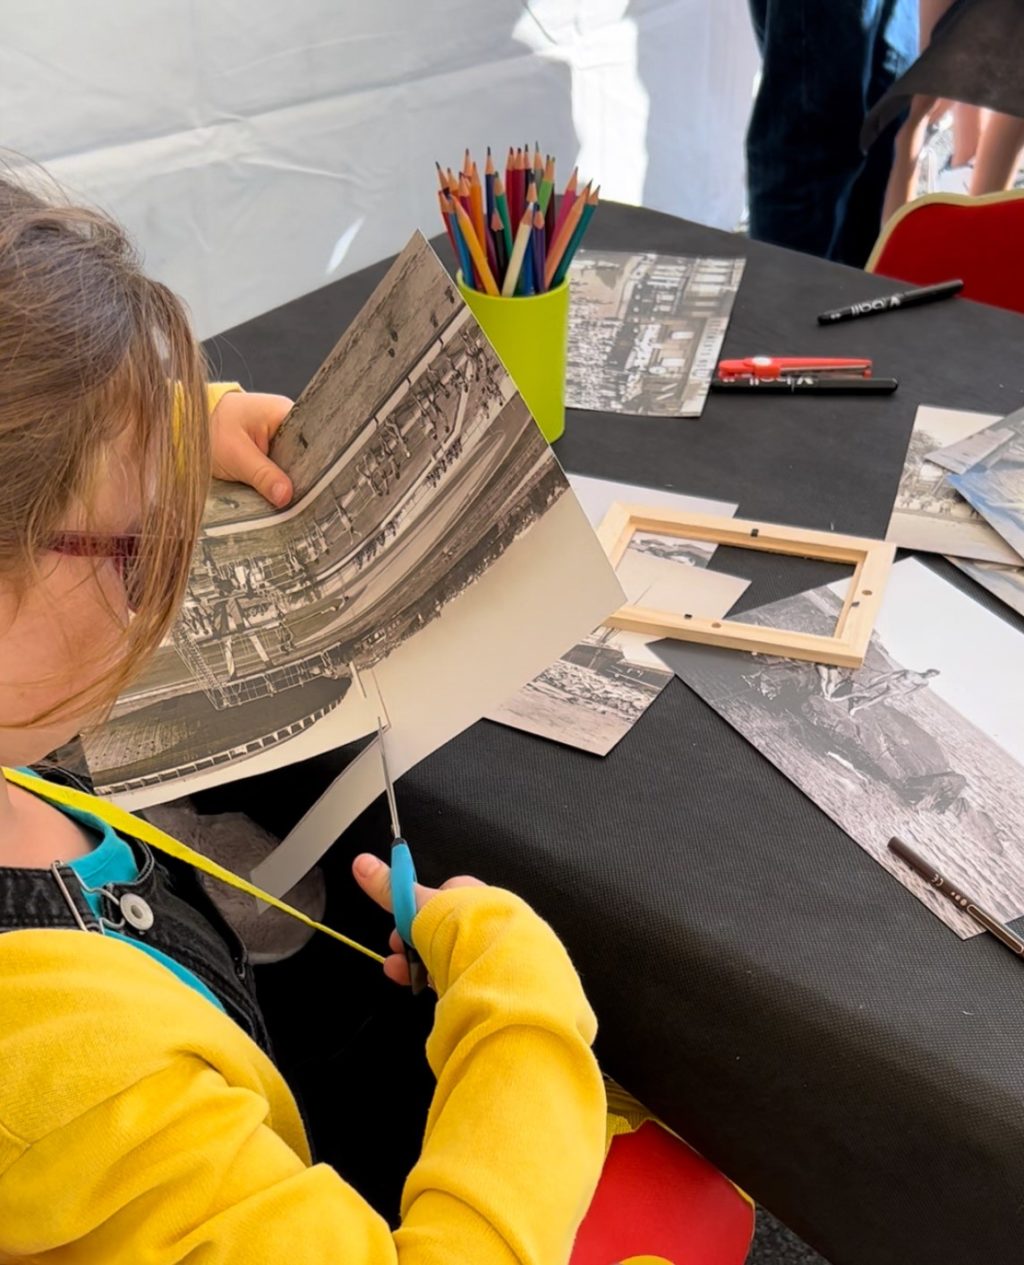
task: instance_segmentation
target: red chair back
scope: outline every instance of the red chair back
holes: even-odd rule
[[[651,1120],[632,1132],[614,1137],[594,1199],[577,1236],[570,1265],[617,1265],[621,1262],[675,1265],[742,1265],[748,1254],[754,1230],[754,1210],[751,1202],[716,1169],[684,1143]]]
[[[866,267],[870,271],[919,286],[957,278],[964,279],[963,298],[1024,313],[1024,190],[975,197],[951,194],[931,194],[907,204],[887,222]]]

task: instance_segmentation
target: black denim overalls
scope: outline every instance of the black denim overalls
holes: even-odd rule
[[[111,884],[101,890],[102,921],[127,937],[140,940],[168,955],[197,976],[223,1004],[227,1012],[269,1055],[271,1046],[255,994],[252,970],[241,942],[210,901],[190,866],[162,854],[158,862],[149,848],[138,840],[125,838],[135,855],[140,877],[131,884]],[[91,912],[74,869],[58,863],[50,869],[0,868],[0,933],[29,928],[77,928],[84,934],[102,934],[101,920]],[[37,771],[49,780],[92,793],[91,788],[76,776],[48,766]]]

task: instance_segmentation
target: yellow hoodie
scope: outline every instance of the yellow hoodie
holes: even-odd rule
[[[233,1021],[166,968],[130,945],[89,932],[42,929],[0,933],[0,1265],[28,1261],[57,1265],[375,1265],[492,1265],[562,1265],[597,1184],[605,1148],[605,1092],[591,1048],[596,1025],[573,967],[553,932],[514,896],[490,887],[441,892],[414,919],[414,939],[440,994],[427,1057],[438,1081],[420,1158],[405,1184],[402,1227],[395,1233],[332,1169],[313,1164],[296,1104],[273,1064]],[[384,1099],[377,1137],[351,1139],[351,1146],[386,1146],[391,1119]],[[237,383],[210,386],[210,411]],[[106,806],[97,799],[90,807],[103,819]]]
[[[272,1063],[232,1020],[165,968],[131,946],[90,932],[33,928],[0,934],[0,1262],[40,1261],[52,1265],[362,1265],[564,1263],[597,1182],[604,1154],[606,1096],[590,1048],[596,1025],[571,963],[552,931],[513,895],[490,887],[441,892],[414,921],[414,939],[440,993],[427,1056],[438,1081],[420,1158],[405,1184],[402,1227],[395,1233],[330,1167],[313,1165],[295,1101]],[[351,1139],[352,1146],[387,1146],[389,1103],[383,1099],[377,1137]],[[325,1004],[331,1005],[330,981],[324,981]]]

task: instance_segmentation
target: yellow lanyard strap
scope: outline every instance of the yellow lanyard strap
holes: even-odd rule
[[[384,963],[382,956],[332,928],[313,919],[187,846],[148,822],[110,803],[76,790],[4,767],[3,776],[9,782],[51,801],[98,817],[120,833],[136,839],[201,871],[296,919],[310,928],[323,933],[378,963]]]

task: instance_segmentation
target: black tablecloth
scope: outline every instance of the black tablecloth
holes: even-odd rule
[[[698,698],[675,679],[632,732],[603,760],[482,721],[400,780],[402,823],[427,881],[468,870],[521,892],[552,922],[571,948],[601,1020],[599,1050],[604,1066],[722,1169],[838,1265],[989,1265],[1024,1257],[1024,967],[988,936],[962,943]],[[594,247],[749,256],[723,354],[871,355],[880,374],[898,376],[901,388],[892,398],[712,396],[700,420],[641,419],[572,412],[556,453],[572,471],[738,501],[741,515],[877,537],[884,533],[916,407],[920,402],[1004,413],[1021,405],[1024,391],[1024,322],[1015,315],[957,300],[822,330],[816,312],[892,290],[889,281],[645,211],[603,204],[589,236]],[[385,270],[383,263],[269,313],[214,341],[213,356],[222,373],[258,388],[297,394]],[[748,608],[836,578],[821,564],[744,554],[740,570],[754,579],[740,607]],[[284,829],[325,782],[336,756],[272,779],[262,807]],[[375,830],[377,847],[386,839],[384,814],[375,807],[353,831]],[[347,860],[356,845],[346,837],[334,851]],[[970,583],[936,560],[964,588]],[[244,802],[261,800],[250,784]]]

